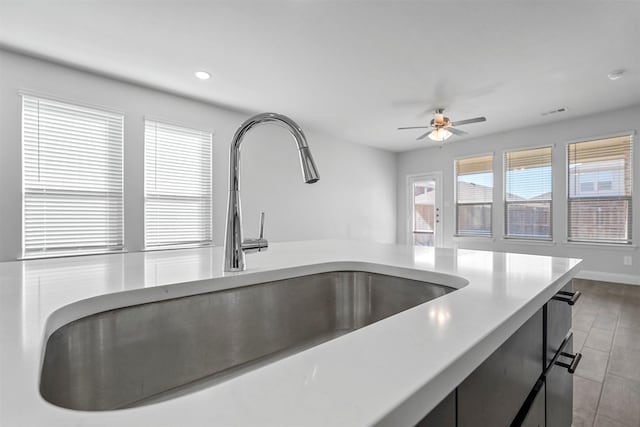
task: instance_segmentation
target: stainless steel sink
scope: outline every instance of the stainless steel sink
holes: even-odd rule
[[[455,290],[446,286],[384,275],[362,272],[342,271],[311,275],[116,309],[85,317],[63,326],[52,334],[47,343],[41,375],[40,392],[46,400],[61,407],[93,411],[118,409],[148,404],[206,387],[363,327]]]

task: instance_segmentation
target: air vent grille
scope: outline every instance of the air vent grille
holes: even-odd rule
[[[546,116],[558,113],[566,112],[567,110],[567,108],[566,107],[562,107],[560,108],[544,112],[541,113],[541,116]]]

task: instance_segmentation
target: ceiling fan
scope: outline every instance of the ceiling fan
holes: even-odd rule
[[[480,117],[452,122],[449,118],[444,116],[444,108],[439,108],[435,110],[434,118],[430,122],[429,126],[421,126],[401,127],[397,130],[416,129],[432,129],[415,139],[417,140],[421,140],[428,136],[431,139],[435,141],[443,141],[454,135],[465,135],[467,132],[454,128],[457,126],[487,121],[485,117]]]

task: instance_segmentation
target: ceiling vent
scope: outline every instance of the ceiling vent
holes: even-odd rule
[[[567,108],[566,107],[562,107],[557,109],[544,112],[541,113],[541,116],[546,116],[559,113],[566,112],[567,110]]]

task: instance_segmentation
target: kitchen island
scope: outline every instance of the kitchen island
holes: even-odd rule
[[[326,240],[272,244],[268,252],[247,256],[248,269],[240,273],[223,273],[221,247],[104,255],[0,263],[0,425],[5,426],[198,426],[207,425],[234,426],[318,426],[413,425],[419,421],[464,381],[569,282],[579,269],[580,260],[518,254]],[[457,290],[370,325],[210,387],[160,403],[121,410],[88,412],[65,409],[48,403],[39,393],[40,370],[47,338],[60,327],[88,315],[127,306],[323,272],[356,270],[401,277],[449,286]]]

